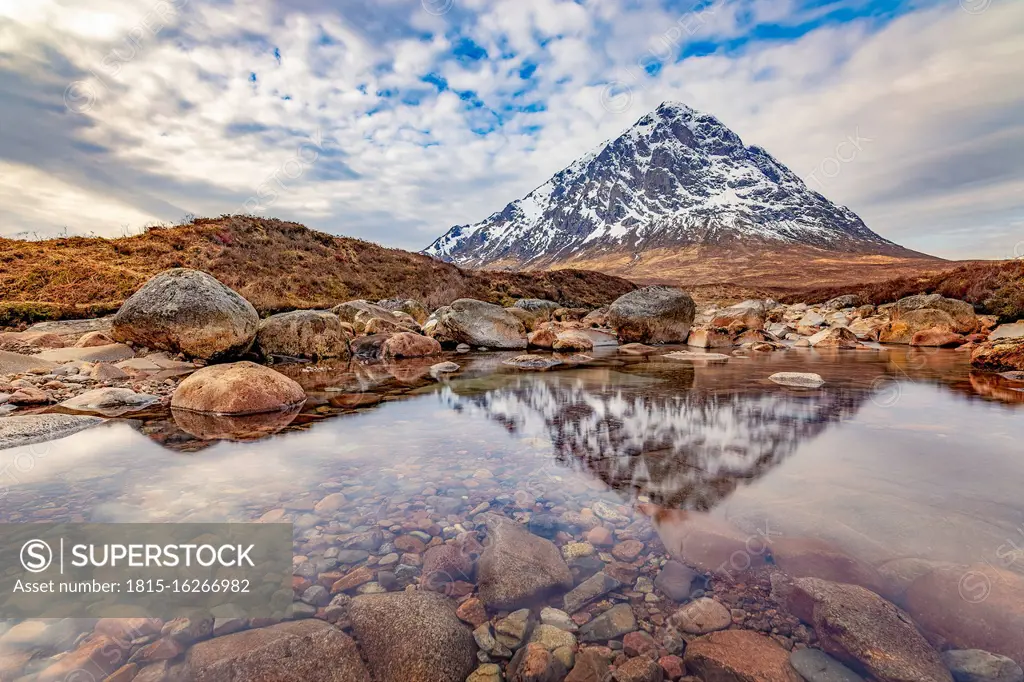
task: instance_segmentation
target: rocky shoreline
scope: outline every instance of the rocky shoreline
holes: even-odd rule
[[[614,504],[547,479],[506,492],[507,466],[492,459],[408,495],[384,496],[353,480],[326,480],[319,491],[260,510],[253,520],[295,524],[293,621],[276,623],[230,618],[162,621],[148,618],[9,622],[0,625],[0,680],[52,682],[80,673],[117,682],[226,679],[467,682],[840,681],[1024,682],[1024,577],[992,566],[959,566],[911,558],[868,564],[818,540],[750,534],[712,516],[656,506],[644,497],[634,506]],[[885,352],[885,344],[962,349],[978,368],[1019,380],[1024,369],[1024,324],[1000,324],[960,301],[922,294],[874,308],[847,296],[817,306],[756,301],[699,310],[687,293],[662,286],[636,290],[597,310],[564,308],[555,302],[526,298],[507,308],[465,298],[431,312],[413,300],[347,301],[328,311],[297,311],[260,319],[248,301],[206,274],[176,269],[148,281],[111,319],[44,324],[0,336],[0,422],[0,449],[63,436],[101,421],[161,406],[213,433],[224,423],[279,414],[286,425],[307,395],[279,363],[347,360],[358,364],[417,358],[436,381],[460,367],[442,358],[444,350],[522,350],[504,362],[511,370],[528,372],[575,366],[603,347],[685,363],[729,362],[755,352]],[[825,381],[815,374],[787,372],[764,378],[796,390],[818,390]],[[980,602],[964,595],[964,576],[980,576],[990,591]],[[665,343],[686,344],[693,350],[665,352]]]

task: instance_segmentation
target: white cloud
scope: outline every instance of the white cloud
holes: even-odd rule
[[[794,24],[816,18],[790,1],[728,0],[675,12],[599,0],[583,3],[555,0],[465,1],[444,18],[423,11],[418,1],[377,5],[392,21],[381,28],[360,21],[359,13],[257,0],[212,3],[177,0],[161,29],[140,34],[137,29],[152,7],[121,0],[28,3],[0,0],[0,73],[1,113],[17,120],[20,139],[0,132],[0,157],[7,160],[4,232],[70,230],[120,234],[121,224],[236,211],[252,196],[274,195],[264,212],[409,248],[421,247],[453,224],[477,221],[526,192],[666,99],[681,100],[718,116],[749,143],[763,146],[833,200],[852,206],[874,230],[909,246],[946,256],[1002,256],[1001,245],[1024,212],[1018,161],[1024,148],[1024,93],[1019,86],[1024,58],[1024,3],[997,3],[975,16],[951,7],[920,9],[880,26],[869,20],[823,27],[793,41],[751,42],[739,50],[665,64],[655,77],[641,67],[691,41],[741,37],[755,20]],[[602,108],[604,84],[613,79],[629,87],[630,106],[621,112]],[[465,35],[487,50],[490,59],[463,63],[450,57],[452,46]],[[832,158],[848,135],[868,139],[832,178]],[[438,93],[422,77],[439,73],[453,90],[473,92],[485,106],[472,106],[450,91]],[[294,158],[320,135],[324,145],[294,178]],[[71,102],[83,114],[57,113],[64,86],[81,78]],[[47,69],[54,53],[63,56],[66,83]],[[531,81],[522,80],[517,71],[527,60],[540,65]],[[962,236],[980,220],[987,239],[964,240]],[[539,102],[545,110],[525,112],[516,107]],[[112,48],[131,58],[109,60]]]

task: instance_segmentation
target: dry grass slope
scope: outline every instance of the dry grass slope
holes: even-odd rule
[[[786,296],[783,300],[789,302],[805,301],[810,302],[821,302],[841,294],[858,293],[869,302],[875,304],[891,302],[910,295],[938,293],[944,296],[967,301],[986,313],[1000,316],[1002,321],[1013,321],[1024,317],[1024,260],[988,262],[970,262],[948,271],[919,277],[902,277],[863,285],[859,287],[841,286],[820,287],[806,290]]]
[[[0,325],[68,317],[86,317],[112,312],[150,277],[168,268],[185,267],[205,270],[246,297],[263,314],[302,308],[324,308],[358,297],[373,300],[398,296],[418,299],[432,308],[464,296],[504,304],[521,297],[547,298],[569,305],[600,306],[635,288],[634,284],[618,277],[576,270],[529,273],[467,271],[421,255],[315,231],[296,223],[243,216],[225,216],[214,219],[198,219],[189,225],[151,229],[142,235],[113,239],[75,237],[31,242],[0,239]]]

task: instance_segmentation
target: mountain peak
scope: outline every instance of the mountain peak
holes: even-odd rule
[[[834,251],[885,253],[902,250],[868,229],[857,215],[809,189],[797,175],[759,146],[746,146],[737,135],[712,115],[699,112],[681,102],[666,101],[616,138],[570,164],[544,184],[478,224],[454,227],[425,250],[426,254],[462,265],[492,267],[545,267],[592,257],[594,253],[621,253],[636,259],[648,250],[707,245],[746,247],[799,245]]]
[[[686,104],[679,101],[668,100],[661,103],[653,113],[691,114],[699,114],[701,113]]]

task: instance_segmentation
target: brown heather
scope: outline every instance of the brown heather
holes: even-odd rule
[[[75,237],[38,241],[0,240],[0,326],[50,319],[95,316],[112,312],[150,277],[169,268],[186,267],[206,271],[240,293],[264,315],[295,309],[323,309],[351,299],[416,298],[431,309],[465,296],[505,305],[520,297],[548,298],[570,306],[597,307],[637,287],[627,280],[593,272],[573,270],[524,273],[464,270],[420,254],[385,248],[365,241],[318,232],[296,223],[245,216],[224,216],[213,219],[197,219],[185,226],[152,228],[140,235],[115,239]]]
[[[1008,261],[988,261],[968,262],[948,271],[917,277],[906,276],[868,284],[859,287],[843,286],[819,287],[789,294],[781,299],[785,302],[821,302],[842,294],[859,293],[868,303],[879,304],[895,301],[909,295],[937,293],[946,297],[964,300],[974,305],[982,312],[999,316],[1002,321],[1012,321],[1024,318],[1024,260]]]

